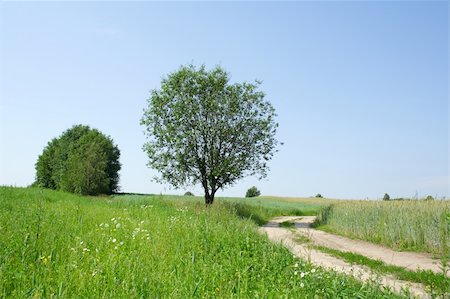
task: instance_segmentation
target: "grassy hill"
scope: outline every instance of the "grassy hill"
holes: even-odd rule
[[[202,202],[191,197],[144,196],[84,197],[49,190],[0,187],[0,297],[11,298],[36,297],[69,298],[73,297],[110,298],[315,298],[397,298],[388,291],[380,290],[376,284],[363,284],[350,277],[314,268],[305,261],[295,259],[289,251],[281,246],[273,244],[257,232],[257,225],[250,219],[244,219],[246,213],[258,222],[280,213],[311,213],[307,206],[284,204],[275,208],[269,198],[255,201],[232,199],[218,200],[211,208],[206,208]]]

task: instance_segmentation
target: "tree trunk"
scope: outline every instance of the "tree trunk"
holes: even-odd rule
[[[214,192],[205,191],[205,205],[208,206],[212,204],[213,204],[214,200]]]

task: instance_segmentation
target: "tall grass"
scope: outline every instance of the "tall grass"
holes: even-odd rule
[[[233,298],[396,298],[388,291],[379,289],[376,284],[363,284],[347,276],[312,268],[310,264],[296,259],[282,246],[273,244],[257,232],[257,227],[251,220],[242,220],[225,204],[218,203],[207,209],[202,202],[156,196],[150,197],[80,197],[60,192],[35,189],[23,189],[0,187],[0,298],[7,298]]]
[[[347,201],[340,203],[336,203],[328,208],[322,210],[318,218],[318,223],[323,229],[343,235],[386,245],[395,249],[402,250],[424,251],[440,255],[446,251],[449,246],[448,234],[450,230],[450,201],[394,201],[390,202],[382,201]]]

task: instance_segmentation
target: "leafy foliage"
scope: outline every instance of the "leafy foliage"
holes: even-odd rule
[[[255,186],[253,186],[247,190],[245,197],[256,197],[260,196],[261,193],[260,192]]]
[[[385,201],[389,201],[390,199],[390,198],[389,194],[385,193],[383,197],[384,202]]]
[[[319,193],[315,195],[315,198],[323,198],[323,196]]]
[[[184,193],[184,196],[194,196],[194,194],[192,192],[188,191]]]
[[[119,177],[118,172],[121,167],[119,162],[120,152],[110,137],[106,136],[96,129],[92,129],[88,126],[76,125],[64,132],[59,138],[55,138],[45,147],[36,164],[36,185],[41,187],[66,191],[85,195],[108,194],[118,190],[118,185]]]
[[[268,169],[267,163],[273,156],[277,142],[275,138],[276,129],[278,125],[275,121],[275,111],[271,104],[264,99],[264,93],[257,90],[261,82],[230,84],[230,75],[219,66],[207,72],[204,65],[198,69],[191,65],[182,67],[162,80],[160,89],[153,90],[140,123],[145,126],[148,141],[143,148],[149,158],[148,165],[159,171],[161,176],[155,179],[161,182],[167,182],[177,188],[192,184],[201,183],[205,193],[205,204],[213,203],[216,191],[248,175],[266,176]]]

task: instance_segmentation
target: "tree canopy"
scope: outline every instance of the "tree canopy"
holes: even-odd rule
[[[65,131],[61,136],[50,141],[44,149],[36,163],[36,185],[41,187],[60,190],[87,195],[108,194],[118,190],[119,175],[118,173],[121,168],[119,161],[120,153],[118,148],[110,137],[103,134],[99,131],[83,125],[76,125]]]
[[[143,147],[149,158],[148,166],[157,170],[160,174],[156,181],[166,182],[177,188],[188,185],[200,183],[205,191],[205,204],[213,203],[216,191],[248,175],[256,175],[260,178],[267,176],[268,167],[267,163],[276,151],[277,140],[275,138],[276,130],[278,125],[275,121],[275,110],[265,98],[265,94],[258,90],[261,82],[249,83],[230,83],[230,75],[220,66],[208,71],[204,66],[197,68],[193,65],[183,66],[163,79],[160,89],[153,89],[140,124],[145,126],[148,140]]]

